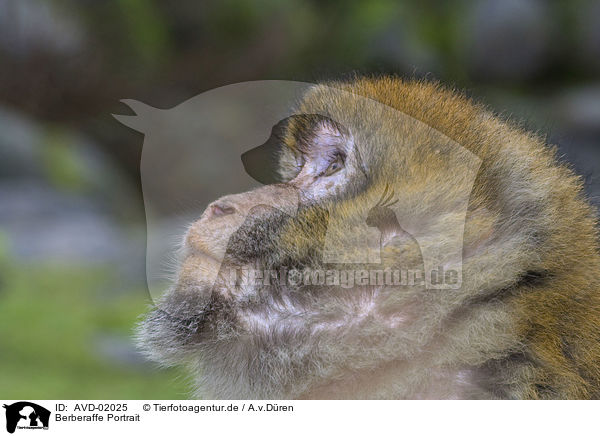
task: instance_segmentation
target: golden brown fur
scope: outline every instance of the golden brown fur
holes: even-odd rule
[[[539,137],[501,119],[459,93],[430,82],[383,78],[365,78],[316,86],[301,102],[298,113],[330,113],[355,122],[374,116],[352,100],[354,94],[384,104],[440,132],[482,160],[469,198],[464,230],[461,288],[453,290],[432,290],[416,285],[397,290],[370,286],[354,289],[328,288],[326,294],[318,290],[283,290],[283,295],[260,297],[261,305],[231,310],[243,327],[231,327],[225,319],[215,318],[222,327],[209,345],[166,338],[166,323],[157,316],[142,326],[141,340],[152,356],[167,363],[186,362],[198,371],[199,392],[216,397],[390,398],[600,398],[600,259],[595,212],[583,197],[581,180],[566,166],[558,162],[554,151]],[[310,206],[300,209],[297,216],[258,226],[270,235],[259,242],[269,254],[250,261],[255,266],[281,266],[291,259],[308,268],[323,266],[318,254],[326,234],[333,241],[348,241],[347,229],[327,229],[333,217],[365,216],[386,186],[394,186],[396,198],[415,222],[430,218],[427,229],[441,229],[457,225],[461,216],[445,212],[465,182],[460,172],[447,171],[448,161],[435,153],[436,141],[408,123],[404,131],[402,126],[378,126],[378,137],[398,137],[411,148],[389,148],[393,141],[362,141],[356,130],[333,132],[341,138],[353,136],[366,167],[366,179],[322,204],[328,211]],[[382,248],[380,265],[364,264],[368,270],[397,266],[421,268],[424,254],[414,239],[400,235]],[[281,154],[280,172],[284,181],[294,179],[293,153],[315,138],[304,133],[315,127],[300,117],[289,125]],[[167,305],[176,308],[200,287],[184,269]],[[230,241],[228,253],[239,252],[251,233],[242,226]],[[430,235],[439,246],[445,243],[442,231]],[[206,243],[200,226],[190,234]],[[219,307],[238,305],[217,298]],[[229,377],[239,377],[238,386],[232,386]]]
[[[540,197],[544,208],[535,219],[544,220],[547,239],[545,247],[535,253],[540,259],[523,258],[523,264],[529,264],[529,270],[543,271],[553,275],[547,284],[537,285],[526,282],[513,291],[513,296],[506,303],[512,306],[517,316],[515,327],[523,345],[522,353],[533,362],[515,380],[518,387],[515,394],[522,398],[599,398],[600,392],[600,263],[595,212],[583,198],[581,179],[565,166],[557,163],[555,151],[545,145],[543,139],[490,116],[488,111],[462,97],[434,84],[412,83],[407,86],[396,80],[383,79],[378,81],[362,81],[355,87],[356,91],[403,111],[441,131],[479,156],[484,163],[479,177],[494,176],[493,164],[510,160],[510,167],[516,167],[528,176],[528,188]],[[492,210],[499,194],[496,190],[504,183],[476,184],[471,210],[480,202]],[[482,230],[466,228],[468,233],[478,234]]]

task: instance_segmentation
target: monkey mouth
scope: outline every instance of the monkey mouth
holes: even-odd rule
[[[222,262],[211,253],[203,250],[194,250],[186,253],[179,265],[176,283],[174,283],[175,288],[184,291],[192,289],[190,288],[210,289],[217,279],[220,271]]]

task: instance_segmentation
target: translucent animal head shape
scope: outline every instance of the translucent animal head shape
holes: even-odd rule
[[[381,261],[380,252],[394,237],[408,235],[420,246],[427,288],[457,288],[461,282],[462,238],[468,201],[481,160],[442,133],[400,111],[371,99],[332,87],[289,81],[257,81],[230,85],[200,94],[170,109],[158,109],[133,100],[123,100],[136,115],[114,115],[119,121],[145,135],[140,167],[147,226],[147,251],[146,266],[148,286],[152,298],[160,297],[180,267],[184,252],[181,247],[184,234],[211,202],[225,195],[249,191],[272,182],[284,187],[288,180],[273,171],[289,150],[274,132],[284,119],[308,113],[326,117],[344,129],[365,179],[361,193],[354,193],[354,214],[343,213],[335,201],[324,202],[321,206],[328,209],[329,219],[322,252],[324,264],[348,265],[359,264],[376,264]],[[302,194],[295,187],[271,198],[261,196],[259,205],[274,208],[294,217],[302,200]],[[454,273],[452,281],[437,280],[435,274],[450,270]],[[425,176],[406,168],[429,168]],[[421,177],[416,185],[410,185],[411,177]],[[424,158],[424,149],[431,152]],[[393,231],[386,231],[388,223]]]

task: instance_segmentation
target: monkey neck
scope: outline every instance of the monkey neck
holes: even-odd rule
[[[382,398],[395,399],[459,399],[478,398],[477,394],[482,394],[475,381],[475,373],[472,368],[452,368],[430,367],[428,371],[418,371],[417,368],[429,366],[427,362],[418,359],[414,362],[397,360],[385,363],[375,368],[364,369],[350,372],[340,375],[339,379],[311,387],[300,395],[298,399],[378,399]],[[395,386],[398,381],[402,382]]]

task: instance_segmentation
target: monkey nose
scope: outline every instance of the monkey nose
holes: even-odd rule
[[[219,217],[227,215],[230,215],[236,212],[235,208],[230,205],[222,203],[217,202],[212,204],[211,204],[209,208],[211,217]]]

